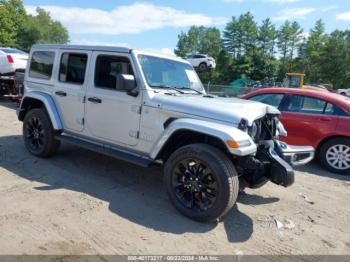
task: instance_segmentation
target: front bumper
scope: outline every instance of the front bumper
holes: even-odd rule
[[[304,165],[308,163],[313,160],[315,155],[315,151],[313,147],[311,146],[292,146],[280,141],[277,141],[276,144],[277,150],[280,150],[282,155],[283,155],[283,159],[293,166],[297,166]]]
[[[298,146],[290,146],[282,142],[269,140],[264,142],[258,146],[257,152],[255,156],[251,156],[241,159],[238,164],[245,180],[250,188],[257,188],[263,186],[268,180],[278,185],[286,187],[291,186],[294,182],[294,171],[292,166],[305,164],[311,161],[314,156],[314,148],[307,146],[300,147]]]
[[[215,69],[216,67],[216,63],[214,62],[208,62],[208,67],[212,69]]]

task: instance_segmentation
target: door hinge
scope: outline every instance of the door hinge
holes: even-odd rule
[[[142,106],[134,105],[131,107],[131,111],[137,113],[137,114],[141,114],[142,110]]]
[[[82,118],[81,122],[83,126],[85,123],[85,118]]]
[[[83,99],[82,103],[86,103],[86,96],[84,96]]]

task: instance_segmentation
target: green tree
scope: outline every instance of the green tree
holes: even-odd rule
[[[184,57],[189,54],[194,53],[201,53],[208,54],[216,58],[220,52],[222,47],[221,42],[220,30],[214,27],[191,26],[187,33],[182,32],[178,37],[177,49],[176,47],[175,52],[178,56]]]
[[[37,7],[37,15],[35,16],[29,15],[26,17],[25,24],[21,30],[19,35],[18,44],[23,50],[29,50],[33,44],[39,43],[60,44],[66,44],[69,40],[68,31],[62,26],[60,22],[56,21],[51,18],[49,13],[43,9]]]
[[[230,82],[235,79],[240,78],[241,75],[249,76],[254,75],[254,59],[257,54],[258,28],[257,24],[254,20],[253,15],[249,12],[239,16],[239,18],[233,17],[231,21],[226,25],[223,35],[224,36],[223,41],[224,47],[227,53],[230,54],[232,60],[229,67],[228,66],[227,77],[231,80],[227,81]]]
[[[285,21],[285,22],[280,28],[277,35],[277,45],[281,54],[278,77],[281,80],[288,71],[293,71],[298,65],[293,65],[294,59],[297,57],[298,53],[297,51],[299,50],[302,43],[302,38],[303,40],[302,33],[303,31],[298,23],[296,22]]]
[[[15,42],[16,32],[14,29],[14,22],[8,9],[7,10],[4,6],[0,6],[0,46],[13,46]]]
[[[23,27],[26,14],[23,4],[21,0],[0,0],[0,44],[4,46],[16,46],[17,41],[20,29]]]
[[[267,78],[271,80],[282,80],[288,71],[306,72],[306,81],[315,83],[319,81],[331,83],[337,88],[342,87],[348,87],[350,80],[350,31],[335,30],[331,35],[325,33],[324,23],[320,20],[316,22],[315,26],[311,29],[309,35],[303,34],[303,30],[297,22],[285,21],[278,30],[268,17],[258,26],[252,14],[248,12],[237,17],[233,17],[226,25],[222,35],[222,41],[220,41],[220,32],[217,28],[191,27],[188,33],[180,33],[178,43],[175,51],[177,55],[184,56],[189,53],[199,52],[210,54],[217,60],[217,67],[212,73],[199,73],[201,81],[222,84],[227,84],[244,75],[256,80],[262,80]]]
[[[350,77],[350,31],[344,31],[336,30],[332,32],[326,45],[324,55],[322,61],[322,65],[321,72],[322,80],[326,82],[332,83],[335,88],[349,87]]]
[[[27,15],[25,9],[21,0],[0,0],[0,45],[5,46],[16,47],[28,51],[34,43],[67,43],[69,40],[67,30],[62,26],[60,22],[52,20],[49,13],[39,7],[37,10],[37,15],[33,16],[31,15]]]
[[[305,44],[304,44],[299,52],[300,62],[301,66],[303,66],[306,74],[307,80],[311,82],[316,82],[322,79],[322,71],[321,73],[322,65],[322,61],[325,56],[325,48],[329,37],[325,33],[325,29],[324,24],[322,20],[318,20],[315,25],[313,29],[311,29],[310,34]]]
[[[258,32],[257,25],[252,14],[250,12],[246,12],[248,13],[241,15],[237,20],[236,17],[232,17],[232,19],[226,26],[224,32],[224,37],[223,42],[225,47],[228,52],[232,54],[234,58],[238,60],[242,58],[243,55],[248,54],[254,52],[256,46]]]
[[[270,56],[274,56],[275,52],[275,44],[277,36],[277,31],[275,27],[271,22],[270,18],[266,18],[262,23],[258,30],[258,39],[259,47],[260,47],[263,54]]]

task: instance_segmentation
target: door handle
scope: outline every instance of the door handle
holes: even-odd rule
[[[102,103],[102,100],[96,97],[89,97],[88,100],[89,102],[96,103],[94,104]]]
[[[327,122],[332,121],[332,118],[328,117],[321,117],[317,119],[318,121]]]
[[[57,95],[63,97],[67,96],[67,93],[63,91],[58,91],[54,93]]]

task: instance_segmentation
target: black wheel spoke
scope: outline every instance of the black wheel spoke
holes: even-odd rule
[[[41,149],[44,145],[45,134],[44,129],[41,122],[39,118],[33,116],[33,117],[28,120],[27,123],[26,129],[27,133],[25,137],[29,142],[29,146],[35,151],[41,150]]]
[[[180,203],[187,208],[197,212],[203,212],[211,208],[214,204],[216,199],[217,189],[217,185],[216,181],[215,176],[210,168],[206,164],[201,161],[197,159],[189,159],[191,158],[181,161],[176,165],[172,174],[172,184],[177,198]]]
[[[206,187],[204,191],[205,195],[209,197],[209,198],[213,198],[216,197],[216,191],[215,189],[210,187]]]
[[[202,181],[204,184],[210,186],[208,185],[212,185],[216,183],[216,182],[213,178],[213,174],[211,173],[207,173],[209,174],[205,174],[202,179]]]

